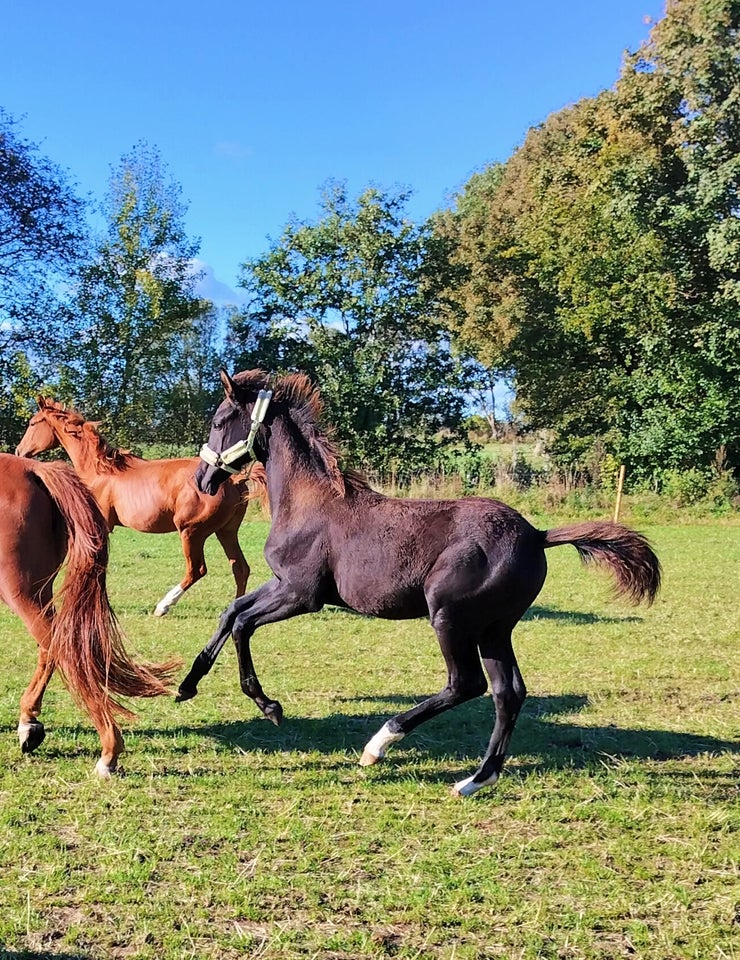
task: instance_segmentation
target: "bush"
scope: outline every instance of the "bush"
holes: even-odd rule
[[[711,479],[708,473],[693,468],[685,471],[672,470],[664,472],[660,484],[660,492],[678,506],[686,506],[698,503],[707,497]]]

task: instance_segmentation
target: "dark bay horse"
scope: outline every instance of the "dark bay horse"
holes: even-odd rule
[[[43,695],[55,668],[59,670],[75,700],[87,711],[100,736],[102,751],[95,769],[99,776],[109,778],[125,745],[114,715],[134,716],[115,697],[152,697],[166,693],[178,661],[157,665],[136,664],[127,653],[105,588],[108,557],[108,528],[93,497],[78,476],[62,463],[36,463],[3,453],[0,457],[0,599],[21,619],[38,644],[38,664],[31,681],[21,699],[18,731],[22,752],[32,752],[44,740],[45,730],[39,718]],[[66,557],[64,583],[53,598],[53,582]]]
[[[255,466],[248,481],[244,476],[233,476],[212,496],[197,489],[193,479],[199,458],[147,460],[110,446],[97,430],[97,424],[87,421],[78,413],[49,398],[38,396],[39,412],[33,416],[15,452],[20,456],[33,457],[44,451],[60,446],[65,450],[78,474],[93,493],[111,530],[117,525],[148,533],[179,532],[186,568],[184,578],[159,601],[153,613],[164,617],[193,584],[207,574],[203,544],[214,533],[230,562],[238,596],[245,594],[250,568],[239,545],[238,532],[250,498],[259,497],[264,506],[267,502],[264,472],[259,464]]]
[[[254,456],[265,465],[273,520],[264,555],[275,576],[264,585],[233,602],[221,617],[219,627],[181,684],[178,699],[190,699],[230,634],[236,643],[242,689],[274,723],[282,719],[282,706],[264,694],[253,664],[249,640],[257,627],[321,609],[325,603],[346,607],[363,614],[390,619],[428,617],[438,638],[449,676],[443,690],[388,721],[367,743],[360,762],[366,766],[383,758],[388,747],[426,720],[485,692],[489,675],[495,708],[495,724],[484,759],[474,774],[453,785],[455,794],[468,795],[497,780],[526,691],[512,647],[512,630],[539,593],[546,576],[545,549],[571,543],[582,558],[610,569],[618,592],[634,602],[653,600],[660,586],[660,563],[643,536],[611,522],[585,522],[546,531],[538,530],[516,511],[497,500],[474,497],[457,500],[419,500],[388,498],[371,489],[358,473],[340,470],[337,449],[320,426],[322,407],[319,394],[304,375],[288,375],[270,384],[266,373],[257,370],[222,376],[226,396],[216,413],[196,481],[201,490],[212,493],[228,478],[220,464],[248,460],[244,445],[258,392],[271,386],[274,395],[254,441]]]

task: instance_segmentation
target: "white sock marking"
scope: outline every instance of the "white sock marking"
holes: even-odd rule
[[[165,616],[169,611],[179,600],[185,592],[179,584],[169,591],[159,602],[156,607],[154,612],[156,616]]]
[[[385,755],[388,746],[393,743],[403,739],[404,733],[392,733],[387,722],[368,742],[364,751],[381,760]]]

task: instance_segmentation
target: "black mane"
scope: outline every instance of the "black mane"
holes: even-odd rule
[[[273,389],[272,403],[284,402],[290,410],[290,416],[310,446],[317,454],[335,490],[341,496],[345,496],[347,486],[354,489],[370,489],[370,485],[363,473],[354,469],[340,467],[342,454],[332,435],[332,428],[323,423],[324,405],[318,388],[304,373],[291,373],[272,380],[264,370],[255,369],[238,373],[232,378],[240,389],[254,391]]]

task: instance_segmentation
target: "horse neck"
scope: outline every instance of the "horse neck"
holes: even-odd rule
[[[75,470],[83,480],[96,474],[96,462],[97,458],[89,442],[65,430],[63,422],[53,421],[52,426],[59,442],[69,457]]]
[[[299,435],[298,428],[292,423],[279,418],[272,423],[268,457],[264,463],[269,493],[271,518],[274,526],[281,515],[285,517],[296,509],[299,503],[303,504],[307,501],[316,506],[333,496],[330,484],[323,468],[299,452],[300,446],[307,441]]]

